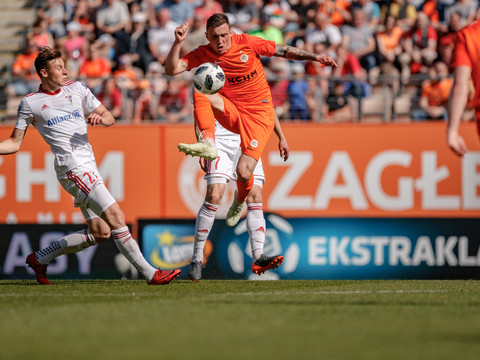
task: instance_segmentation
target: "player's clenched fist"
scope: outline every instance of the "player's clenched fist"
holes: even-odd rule
[[[175,37],[177,42],[183,42],[188,32],[188,27],[189,29],[188,23],[184,23],[184,24],[176,28],[174,34],[175,32]]]

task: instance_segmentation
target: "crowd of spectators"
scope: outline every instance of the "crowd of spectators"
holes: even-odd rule
[[[126,0],[45,0],[36,7],[36,21],[26,35],[24,51],[18,55],[11,69],[12,80],[8,90],[8,96],[22,96],[37,89],[38,79],[33,69],[33,61],[39,49],[44,46],[58,47],[62,51],[70,78],[85,82],[118,119],[135,123],[154,122],[178,122],[191,121],[191,74],[173,78],[165,76],[163,66],[174,37],[174,28],[185,22],[190,23],[190,32],[182,50],[186,52],[207,41],[204,35],[206,19],[215,12],[227,13],[235,33],[245,32],[286,45],[290,45],[335,58],[339,66],[333,69],[324,68],[313,62],[295,63],[280,58],[262,59],[274,96],[274,105],[281,120],[304,121],[326,120],[344,112],[347,119],[353,117],[349,107],[352,98],[361,101],[370,97],[373,88],[383,79],[389,79],[394,96],[398,95],[416,79],[419,102],[410,108],[411,119],[417,121],[445,119],[450,86],[449,67],[456,32],[476,19],[480,14],[477,0],[387,0],[381,1],[361,0]]]

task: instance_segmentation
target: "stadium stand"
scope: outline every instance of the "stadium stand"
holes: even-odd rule
[[[36,83],[18,71],[12,71],[15,61],[28,53],[31,38],[35,38],[36,45],[52,42],[63,51],[70,77],[88,83],[96,81],[101,84],[108,73],[97,79],[87,78],[79,72],[88,52],[97,50],[102,60],[110,65],[110,77],[114,78],[123,98],[122,122],[127,123],[165,121],[172,114],[159,115],[161,99],[169,79],[162,73],[164,56],[154,53],[151,46],[161,44],[168,50],[177,17],[192,14],[187,20],[192,26],[191,39],[195,39],[193,44],[185,44],[185,52],[204,39],[202,25],[207,20],[201,17],[221,8],[230,18],[235,32],[246,31],[262,37],[267,36],[259,25],[266,21],[279,34],[283,34],[283,43],[339,58],[357,57],[363,68],[358,72],[351,61],[340,72],[320,68],[313,63],[306,62],[304,77],[309,83],[311,95],[308,122],[410,122],[413,108],[418,107],[422,81],[429,76],[428,69],[432,62],[440,59],[448,65],[450,61],[455,33],[478,16],[478,0],[465,0],[448,4],[441,1],[369,0],[323,1],[279,0],[203,1],[185,0],[181,5],[192,7],[194,11],[179,11],[180,7],[174,0],[21,0],[13,1],[1,0],[0,5],[0,123],[15,120],[17,107],[26,90],[33,91]],[[366,18],[361,28],[364,36],[375,34],[375,52],[369,52],[369,63],[361,62],[363,54],[348,50],[348,45],[360,43],[360,31],[351,31],[357,17]],[[279,110],[282,121],[293,120],[286,110],[291,106],[288,91],[280,95],[278,85],[274,90],[277,97],[287,101]],[[266,76],[271,83],[276,83],[275,61],[265,61]],[[69,36],[75,29],[85,40],[85,46],[77,50]],[[286,62],[282,80],[289,82],[293,79],[293,63]],[[425,55],[422,47],[427,43],[425,35],[437,50]],[[117,19],[120,13],[125,21],[120,30],[111,25],[112,19]],[[162,26],[158,16],[169,11],[169,26]],[[394,18],[395,37],[389,29],[389,18]],[[149,77],[150,64],[158,70],[154,78]],[[154,31],[165,34],[161,41],[152,35]],[[192,74],[186,74],[181,80],[188,84]],[[177,121],[193,121],[192,116],[182,117]],[[416,52],[407,53],[412,44],[418,47]],[[24,69],[28,64],[28,56],[22,57]],[[96,94],[101,93],[102,87],[93,87]],[[137,76],[127,77],[126,69]],[[357,85],[363,81],[361,95]],[[356,79],[353,88],[350,80],[352,76]],[[335,16],[327,9],[336,9]]]
[[[6,118],[7,108],[7,103],[6,94],[7,78],[10,74],[10,70],[16,55],[21,50],[24,45],[25,34],[31,26],[35,20],[34,5],[35,1],[31,0],[17,0],[13,1],[1,1],[0,4],[0,120]]]

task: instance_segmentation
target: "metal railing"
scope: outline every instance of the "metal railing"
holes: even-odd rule
[[[412,76],[408,83],[402,84],[399,78],[395,76],[378,76],[374,81],[366,82],[347,76],[339,78],[325,78],[314,76],[304,76],[303,78],[309,85],[309,95],[308,119],[302,121],[317,122],[355,122],[359,123],[409,121],[410,110],[417,105],[420,97],[421,82],[426,77]],[[168,122],[171,114],[179,111],[180,102],[174,106],[167,104],[160,109],[160,98],[171,82],[183,82],[180,86],[186,88],[186,96],[188,100],[184,102],[186,107],[191,107],[191,86],[188,79],[163,76],[156,80],[164,85],[154,84],[154,80],[145,78],[137,81],[138,87],[132,89],[120,88],[122,95],[122,114],[117,120],[126,123]],[[16,111],[21,100],[28,92],[37,90],[39,83],[35,81],[29,82],[21,78],[8,77],[0,80],[0,124],[10,124],[16,120]],[[288,103],[280,117],[282,121],[295,121],[294,117],[289,112],[290,105]],[[147,106],[148,110],[141,113],[147,114],[146,118],[138,118],[139,106]],[[140,98],[147,95],[151,96],[152,103],[142,104]],[[188,116],[183,117],[182,122],[193,122],[193,116],[190,110]],[[101,86],[93,89],[96,96],[102,90]],[[294,81],[293,76],[281,80]],[[170,94],[170,100],[175,100],[175,96]],[[288,101],[288,93],[284,97]],[[269,82],[276,79],[268,78]]]

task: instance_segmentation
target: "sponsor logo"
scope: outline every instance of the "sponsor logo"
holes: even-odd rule
[[[195,227],[191,225],[177,225],[168,223],[163,225],[155,224],[150,224],[145,227],[142,232],[142,246],[146,259],[155,267],[163,269],[172,269],[186,267],[189,265],[193,252],[194,233]],[[211,241],[207,239],[205,244],[204,253],[204,263],[208,262],[208,258],[212,251],[213,247]]]
[[[76,109],[71,113],[73,114],[69,114],[62,116],[56,116],[46,121],[48,126],[50,127],[68,120],[70,120],[73,118],[80,118],[82,117],[81,112],[80,110]]]
[[[254,71],[249,74],[239,76],[228,78],[227,79],[229,85],[234,86],[241,85],[247,82],[251,81],[258,76],[258,75],[257,71]]]
[[[45,104],[44,104],[41,109],[42,111],[48,109],[49,107]]]

